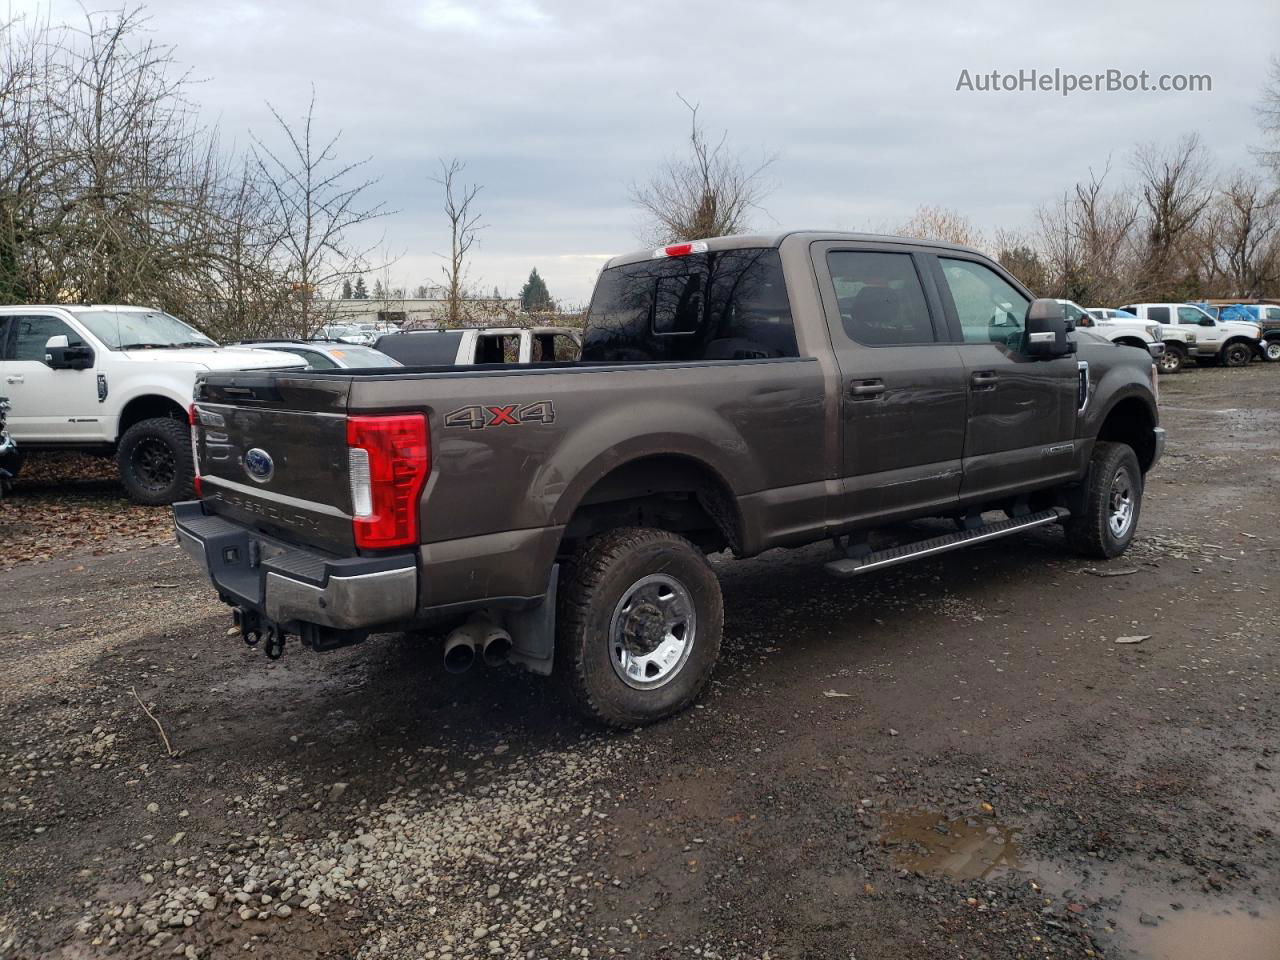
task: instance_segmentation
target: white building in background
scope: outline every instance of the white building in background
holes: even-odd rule
[[[333,324],[349,324],[368,323],[391,324],[407,329],[435,328],[448,318],[448,300],[443,298],[380,298],[356,299],[324,300],[316,304],[318,311],[332,317]],[[485,325],[510,324],[521,311],[521,301],[517,298],[479,298],[462,300],[462,309],[469,325]]]

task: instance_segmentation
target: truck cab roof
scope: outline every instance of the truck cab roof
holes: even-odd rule
[[[934,248],[984,256],[980,251],[962,245],[941,241],[895,235],[813,229],[795,229],[778,233],[731,235],[692,241],[681,241],[660,247],[641,250],[615,256],[606,262],[605,269],[675,254],[668,253],[672,248],[692,245],[694,249],[683,252],[711,252],[734,249],[778,247],[787,239],[794,236],[806,236],[813,240],[838,240]]]

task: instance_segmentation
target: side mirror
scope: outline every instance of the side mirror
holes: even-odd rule
[[[94,354],[91,348],[81,344],[69,345],[67,335],[57,335],[47,339],[45,347],[45,362],[52,369],[62,369],[81,370],[91,368],[94,362]]]
[[[1206,327],[1212,327],[1216,326],[1216,322],[1211,318],[1207,317],[1203,317],[1203,318],[1199,320],[1199,326]]]
[[[1026,313],[1023,352],[1029,357],[1043,359],[1067,356],[1076,352],[1076,344],[1067,338],[1069,327],[1063,305],[1052,299],[1040,298],[1031,302]]]

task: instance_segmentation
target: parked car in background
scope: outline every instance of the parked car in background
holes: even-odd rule
[[[395,332],[399,329],[397,325],[382,321],[364,321],[360,322],[331,323],[325,326],[323,333],[325,338],[366,345],[372,345],[377,338],[383,334]]]
[[[389,629],[453,628],[443,648],[446,669],[510,660],[542,674],[557,672],[584,714],[601,723],[631,728],[688,707],[709,680],[719,653],[724,611],[720,583],[705,554],[731,549],[737,557],[830,540],[838,548],[826,571],[849,578],[1029,530],[1062,523],[1068,548],[1101,559],[1124,553],[1138,530],[1146,475],[1163,450],[1154,365],[1148,355],[1069,328],[1061,304],[1035,298],[991,258],[954,244],[860,234],[794,232],[679,243],[606,262],[593,295],[579,361],[548,365],[204,376],[197,386],[194,430],[203,499],[174,505],[178,539],[233,610],[243,638],[278,658],[291,637],[312,650],[329,650]],[[924,517],[942,520],[923,529],[901,525]]]
[[[1176,325],[1180,328],[1195,328],[1196,340],[1191,354],[1200,365],[1217,364],[1234,367],[1247,365],[1254,357],[1263,355],[1265,346],[1259,324],[1218,320],[1202,308],[1186,303],[1141,303],[1122,306],[1121,309],[1142,319],[1162,325]]]
[[[238,341],[235,345],[278,351],[295,355],[305,361],[308,368],[314,370],[401,366],[399,361],[371,347],[334,340],[285,340],[250,340]]]
[[[1087,315],[1078,321],[1079,325],[1088,328],[1118,343],[1118,338],[1130,335],[1140,328],[1164,344],[1164,351],[1157,358],[1157,366],[1161,373],[1170,374],[1179,372],[1192,351],[1196,338],[1194,331],[1170,325],[1148,323],[1125,311],[1112,308],[1092,307],[1083,308]]]
[[[1220,320],[1257,323],[1262,329],[1264,359],[1271,361],[1280,361],[1280,305],[1262,303],[1206,305],[1206,309]]]
[[[167,504],[191,494],[194,478],[188,416],[197,373],[257,369],[305,369],[302,360],[273,351],[221,346],[183,321],[160,311],[138,306],[83,305],[0,306],[0,384],[12,401],[7,429],[27,454],[41,449],[71,449],[115,455],[119,477],[133,500],[146,504]]]
[[[1082,307],[1072,301],[1059,298],[1054,301],[1062,305],[1066,319],[1076,328],[1088,329],[1093,334],[1115,344],[1144,350],[1158,363],[1166,350],[1159,336],[1159,325],[1145,323],[1134,318],[1128,323],[1099,323]]]
[[[570,327],[541,326],[528,328],[497,328],[445,329],[401,332],[383,335],[375,343],[376,348],[408,365],[417,366],[446,364],[457,365],[493,364],[508,362],[523,363],[577,360],[581,347],[581,333]]]

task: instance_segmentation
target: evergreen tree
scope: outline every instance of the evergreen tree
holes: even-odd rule
[[[502,298],[498,287],[495,285],[493,292],[493,300],[501,300]]]
[[[353,290],[351,282],[349,279],[344,279],[342,286],[342,291],[341,295],[342,299],[347,300],[352,299],[353,294]]]
[[[353,290],[353,298],[363,300],[368,298],[367,288],[363,277],[358,277]]]
[[[520,292],[521,309],[526,312],[543,312],[553,309],[553,301],[546,285],[535,267]]]
[[[380,280],[375,280],[373,291],[373,295],[374,299],[385,299],[387,296],[387,291]]]

